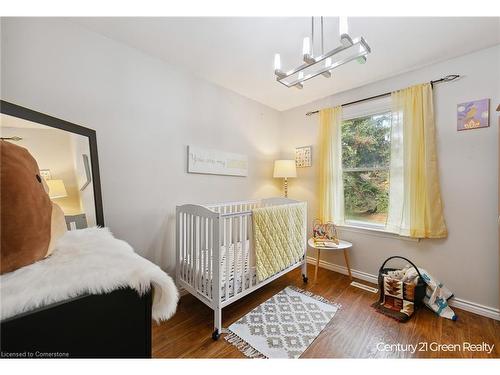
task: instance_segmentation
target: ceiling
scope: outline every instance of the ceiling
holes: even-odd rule
[[[0,116],[0,135],[2,128],[11,128],[32,129],[55,130],[55,128],[47,126],[16,117],[8,115],[1,113]]]
[[[205,17],[199,18],[116,18],[102,17],[69,19],[89,29],[133,47],[242,95],[279,110],[284,110],[313,101],[317,99],[424,66],[468,53],[500,43],[500,18],[487,18],[363,17],[349,18],[349,30],[352,37],[364,36],[372,48],[366,64],[362,65],[352,62],[336,69],[330,79],[319,77],[305,83],[303,89],[287,88],[275,81],[273,71],[273,61],[274,53],[280,52],[283,70],[291,69],[301,63],[302,39],[310,34],[310,17],[282,18],[273,17],[245,18],[238,17],[216,18]],[[339,45],[338,28],[338,18],[328,16],[325,20],[325,51]]]

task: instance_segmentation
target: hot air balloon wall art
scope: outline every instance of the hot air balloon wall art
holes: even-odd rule
[[[458,131],[489,127],[489,99],[483,99],[481,100],[471,101],[457,105],[457,129]]]

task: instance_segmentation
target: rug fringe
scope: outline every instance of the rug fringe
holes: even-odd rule
[[[335,303],[321,296],[314,294],[311,292],[304,290],[290,284],[289,288],[295,291],[303,294],[309,297],[317,300],[326,304],[328,304],[336,307],[340,309],[342,305],[338,303]]]
[[[248,343],[241,338],[233,332],[229,331],[229,333],[223,338],[227,341],[234,346],[241,352],[246,356],[250,358],[259,358],[266,359],[267,357],[254,348]]]

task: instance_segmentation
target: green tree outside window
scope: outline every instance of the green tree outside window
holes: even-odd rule
[[[374,224],[385,225],[387,218],[389,199],[390,136],[391,132],[390,112],[373,115],[344,121],[342,125],[342,160],[343,172],[345,220],[365,222]]]

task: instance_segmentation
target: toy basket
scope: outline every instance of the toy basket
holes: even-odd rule
[[[401,322],[405,322],[410,319],[416,309],[422,305],[426,290],[426,284],[416,265],[406,258],[399,256],[391,256],[384,261],[379,270],[378,277],[379,295],[379,300],[372,305],[378,311]],[[416,283],[412,282],[404,282],[401,280],[389,277],[387,272],[400,270],[396,268],[385,267],[386,263],[395,258],[403,259],[416,269],[418,275]]]

